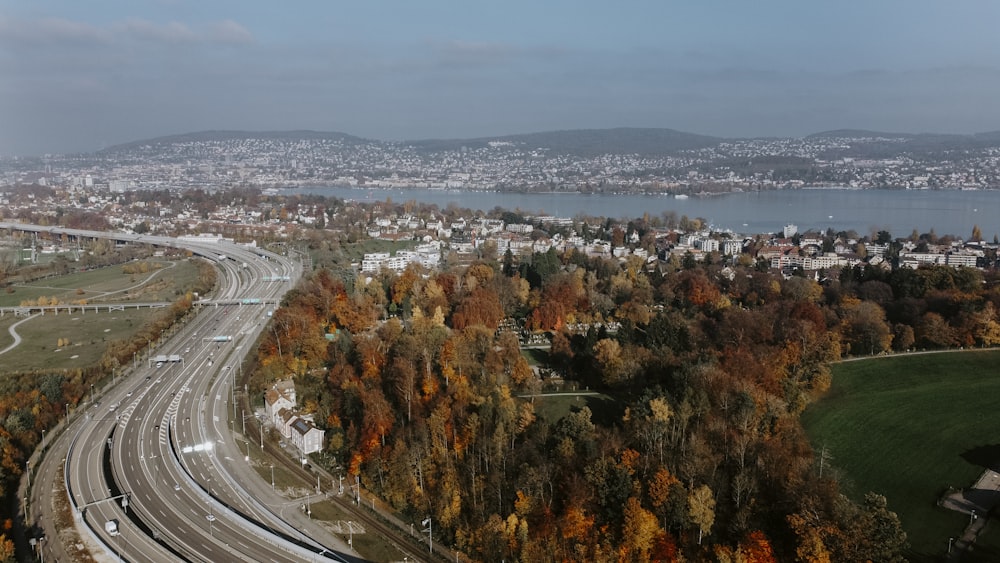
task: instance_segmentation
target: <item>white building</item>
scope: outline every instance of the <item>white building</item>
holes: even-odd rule
[[[290,426],[290,439],[304,456],[305,455],[323,450],[324,437],[325,432],[317,427],[311,422],[301,417],[295,417]]]

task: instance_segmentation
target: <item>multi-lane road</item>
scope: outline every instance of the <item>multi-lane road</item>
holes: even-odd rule
[[[90,544],[102,546],[106,557],[132,561],[321,561],[357,559],[350,548],[322,527],[284,514],[261,499],[251,482],[246,442],[237,439],[232,427],[249,414],[231,412],[236,369],[267,322],[267,313],[301,274],[300,263],[257,249],[222,243],[194,243],[171,239],[36,227],[40,230],[86,237],[104,237],[185,248],[217,262],[222,275],[214,300],[238,304],[205,307],[160,344],[155,354],[180,357],[184,361],[159,365],[148,362],[100,397],[78,406],[77,417],[53,444],[37,474],[31,505],[51,504],[52,489],[65,485],[79,535]],[[59,537],[54,510],[35,512],[48,540],[47,553],[72,559],[69,549],[52,540]],[[33,230],[22,225],[0,223],[0,229]],[[58,475],[58,463],[63,463],[62,484]],[[107,522],[116,522],[117,531],[109,531]]]

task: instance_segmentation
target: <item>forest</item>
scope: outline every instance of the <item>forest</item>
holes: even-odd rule
[[[748,264],[725,267],[720,263],[623,261],[551,251],[519,257],[486,254],[472,263],[438,271],[407,270],[348,281],[320,268],[286,296],[259,348],[255,385],[261,391],[277,379],[293,376],[306,409],[327,432],[326,465],[340,464],[404,515],[417,519],[432,516],[436,536],[475,561],[901,561],[906,556],[907,538],[885,498],[874,492],[850,501],[829,471],[823,476],[798,418],[805,407],[830,387],[830,363],[844,357],[958,346],[993,346],[999,342],[997,275],[972,269],[931,266],[915,270],[862,266],[813,278],[781,275]],[[555,421],[538,415],[542,390],[595,389],[614,398],[615,408],[595,410],[583,405]],[[520,350],[525,334],[543,334],[551,342],[546,369],[534,370]]]

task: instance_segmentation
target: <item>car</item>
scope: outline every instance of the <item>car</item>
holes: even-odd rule
[[[213,514],[210,514],[206,516],[206,517],[209,522],[213,522],[217,519],[216,518]]]
[[[116,410],[117,409],[117,405],[114,405],[114,404],[109,407],[109,412],[112,412]]]
[[[128,391],[126,394],[126,397],[131,397],[133,393],[132,391]]]
[[[158,368],[162,367],[163,363],[164,362],[157,362],[155,367]]]
[[[179,484],[175,484],[174,486],[174,490],[176,491],[180,491],[181,488]]]

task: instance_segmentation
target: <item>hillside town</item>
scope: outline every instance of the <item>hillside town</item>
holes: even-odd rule
[[[721,139],[692,148],[651,147],[643,154],[613,151],[599,154],[569,152],[534,143],[506,140],[455,142],[441,146],[365,140],[338,134],[266,135],[245,134],[186,136],[181,139],[132,143],[89,154],[50,155],[34,158],[0,156],[0,180],[6,184],[34,183],[65,188],[101,188],[114,191],[199,188],[210,191],[239,187],[278,188],[309,186],[496,191],[669,194],[685,196],[736,191],[790,189],[808,186],[902,189],[994,189],[1000,187],[1000,142],[977,138],[967,147],[963,140],[941,141],[930,148],[910,137],[854,132],[798,138],[778,139]]]
[[[650,270],[662,263],[704,263],[778,270],[786,276],[805,275],[820,279],[832,271],[859,266],[889,269],[894,266],[916,268],[925,264],[980,268],[995,266],[999,241],[985,241],[975,231],[969,240],[930,233],[890,233],[883,231],[866,236],[850,231],[802,232],[792,223],[777,233],[741,233],[713,231],[699,219],[680,218],[674,225],[662,218],[628,221],[599,218],[588,219],[476,211],[386,202],[354,202],[318,196],[267,195],[259,190],[217,193],[215,197],[196,190],[179,194],[167,191],[111,191],[104,187],[73,186],[60,189],[37,184],[0,187],[1,218],[41,224],[116,230],[132,233],[184,237],[222,237],[255,244],[286,243],[307,240],[317,231],[340,231],[353,240],[385,241],[393,250],[366,253],[349,265],[356,275],[374,276],[383,270],[401,272],[413,264],[427,270],[474,260],[486,253],[516,261],[541,253],[573,254],[641,263]],[[50,243],[33,249],[41,253],[61,251]],[[730,268],[724,268],[721,275],[732,275]]]

